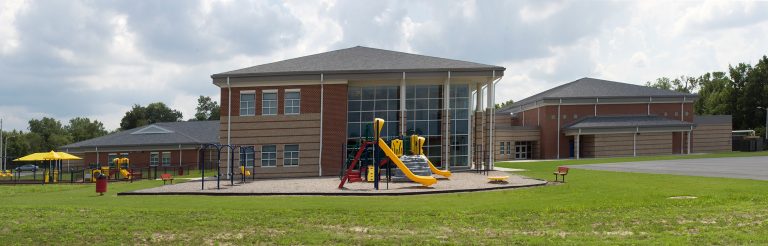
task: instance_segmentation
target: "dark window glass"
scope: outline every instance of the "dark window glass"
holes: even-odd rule
[[[361,111],[373,111],[374,109],[374,101],[361,101]]]
[[[361,88],[357,87],[349,87],[348,90],[348,100],[361,100]]]
[[[348,104],[348,111],[360,111],[361,107],[361,105],[360,101],[349,101]]]
[[[361,113],[357,112],[349,112],[347,121],[350,122],[360,122],[360,117]]]
[[[371,100],[375,98],[375,88],[373,87],[363,87],[362,90],[362,100]]]

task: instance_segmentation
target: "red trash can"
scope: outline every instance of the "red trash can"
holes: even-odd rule
[[[184,172],[183,167],[179,167],[177,172],[178,174],[178,176],[183,176],[184,174]]]
[[[108,180],[105,175],[101,174],[97,177],[96,182],[96,192],[103,196],[103,194],[107,192],[107,186]]]

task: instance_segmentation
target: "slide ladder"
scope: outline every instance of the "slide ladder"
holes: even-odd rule
[[[392,150],[388,145],[383,139],[379,138],[378,141],[378,146],[385,154],[405,175],[409,179],[424,186],[430,186],[436,183],[438,180],[431,176],[423,176],[414,174],[399,158]]]
[[[363,180],[360,176],[360,171],[355,169],[356,164],[359,162],[362,155],[365,152],[367,145],[372,142],[364,141],[361,145],[351,162],[347,168],[337,189],[342,189],[344,185],[347,181],[352,182],[360,182]]]

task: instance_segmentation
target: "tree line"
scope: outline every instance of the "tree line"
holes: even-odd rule
[[[729,65],[727,72],[718,71],[706,73],[697,77],[682,76],[678,78],[672,79],[665,77],[659,78],[652,82],[648,81],[645,86],[688,93],[698,93],[698,98],[694,105],[694,110],[697,115],[732,115],[734,130],[755,130],[758,136],[764,136],[766,111],[764,108],[768,106],[768,57],[764,55],[755,65],[740,63],[735,66]]]
[[[124,114],[119,128],[109,131],[105,128],[102,122],[84,117],[71,118],[66,125],[56,119],[48,117],[29,120],[27,131],[12,130],[3,132],[3,136],[7,141],[7,153],[10,160],[30,153],[54,150],[61,146],[94,138],[117,132],[160,122],[175,122],[184,120],[181,111],[172,109],[162,102],[155,102],[144,106],[137,104]],[[203,120],[219,120],[220,106],[208,96],[200,96],[197,101],[196,114],[188,121]]]

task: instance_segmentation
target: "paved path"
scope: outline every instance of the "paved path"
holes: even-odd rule
[[[738,178],[745,179],[768,180],[768,157],[763,156],[759,157],[710,158],[700,159],[673,160],[651,161],[616,163],[582,165],[574,165],[568,167],[580,169],[629,172],[648,173],[671,174],[695,176]]]

